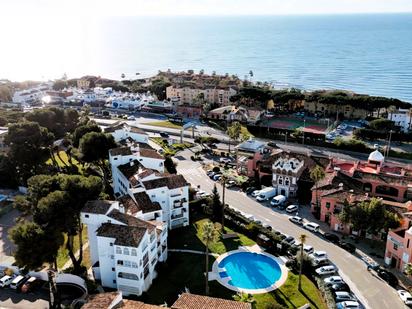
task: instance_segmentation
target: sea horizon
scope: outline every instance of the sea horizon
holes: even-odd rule
[[[234,74],[242,79],[252,70],[254,74],[252,81],[272,82],[277,88],[295,87],[304,90],[327,89],[341,89],[363,94],[391,97],[412,103],[412,13],[352,13],[346,14],[270,15],[204,16],[147,16],[105,17],[78,24],[69,31],[72,42],[62,39],[48,51],[40,53],[22,53],[22,63],[16,65],[0,58],[0,77],[15,81],[30,80],[47,80],[59,78],[66,74],[70,78],[77,78],[86,75],[94,75],[119,80],[124,73],[128,80],[152,76],[160,70],[184,71],[191,70],[198,71],[203,69],[205,73]],[[59,59],[55,54],[62,54]]]

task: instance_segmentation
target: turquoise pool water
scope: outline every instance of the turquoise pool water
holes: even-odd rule
[[[231,277],[229,284],[236,287],[246,289],[263,289],[272,286],[281,276],[281,269],[278,263],[274,260],[266,255],[248,252],[238,252],[230,255],[224,258],[218,265],[221,268],[225,268],[226,271],[219,272],[220,278]]]

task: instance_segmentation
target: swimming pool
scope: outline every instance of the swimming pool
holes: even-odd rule
[[[228,285],[243,291],[252,290],[262,292],[266,292],[267,289],[272,290],[277,288],[276,284],[283,276],[284,271],[274,257],[267,254],[250,252],[234,252],[224,257],[218,264],[219,280],[222,284],[227,283]]]

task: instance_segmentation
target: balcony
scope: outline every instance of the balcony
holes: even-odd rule
[[[148,263],[149,259],[148,254],[146,253],[143,259],[143,265],[146,265]]]
[[[175,214],[171,216],[171,218],[172,220],[176,220],[184,217],[184,213],[183,212],[179,214]]]
[[[183,199],[175,200],[173,203],[173,208],[175,209],[180,208],[184,206],[184,202],[185,203],[187,202],[186,198],[181,198]]]
[[[177,219],[172,221],[171,224],[171,228],[175,228],[184,226],[184,224],[188,222],[188,219],[186,218],[180,218],[182,219]]]
[[[144,269],[144,278],[145,280],[148,275],[149,273],[149,268],[147,265]]]

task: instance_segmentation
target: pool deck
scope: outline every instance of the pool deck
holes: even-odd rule
[[[209,274],[209,281],[216,280],[225,287],[231,290],[238,292],[242,292],[252,294],[261,294],[270,292],[277,289],[285,283],[287,279],[288,275],[288,270],[283,259],[274,256],[265,252],[262,248],[257,245],[252,246],[242,246],[235,250],[227,252],[219,256],[215,261],[212,267],[212,270]],[[221,261],[228,256],[236,253],[240,253],[242,252],[248,252],[261,254],[266,256],[272,259],[278,263],[280,267],[281,271],[281,275],[279,279],[272,285],[266,288],[260,289],[249,289],[239,288],[229,284],[230,276],[225,277],[221,278],[219,273],[226,270],[218,266]]]

